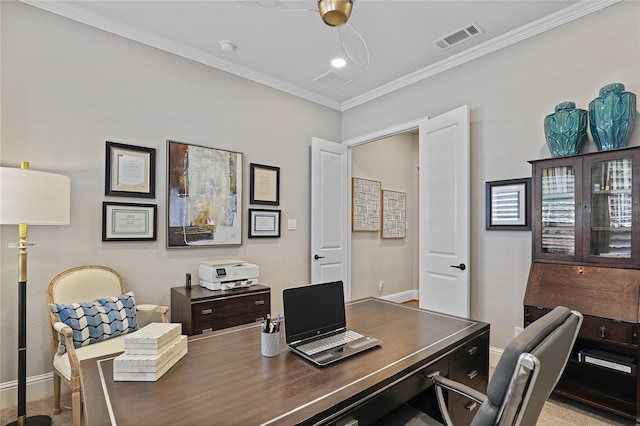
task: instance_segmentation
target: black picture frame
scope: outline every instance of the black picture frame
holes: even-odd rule
[[[531,230],[531,178],[520,178],[514,179],[486,182],[486,230],[525,231]]]
[[[102,241],[156,241],[157,237],[157,204],[151,204],[123,203],[111,202],[103,202],[102,221]]]
[[[250,204],[254,204],[275,206],[279,206],[280,169],[279,167],[250,163]]]
[[[248,227],[248,238],[279,238],[281,229],[281,210],[263,209],[248,209],[248,218],[249,222]]]
[[[145,198],[155,198],[156,151],[154,148],[150,148],[106,141],[105,182],[105,196],[111,196]]]

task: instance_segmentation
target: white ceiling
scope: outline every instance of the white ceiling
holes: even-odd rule
[[[317,77],[331,70],[330,60],[343,55],[337,29],[325,26],[317,12],[255,7],[245,4],[251,2],[202,0],[84,1],[23,1],[29,4],[122,36],[270,86],[332,108],[343,111],[396,89],[543,32],[613,4],[619,1],[567,0],[511,0],[507,1],[357,0],[350,20],[366,41],[370,52],[370,64],[360,68],[350,64],[336,72],[353,82],[334,91],[312,81]],[[432,42],[473,22],[477,23],[485,33],[441,51]],[[287,7],[316,8],[315,0],[284,1]],[[237,49],[231,53],[223,52],[219,44],[224,39],[237,44]]]

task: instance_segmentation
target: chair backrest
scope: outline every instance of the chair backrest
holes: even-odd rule
[[[487,401],[481,406],[471,425],[535,425],[545,402],[560,378],[571,352],[583,319],[582,315],[565,307],[558,307],[553,310],[529,326],[507,346],[495,370],[487,390]]]
[[[114,270],[105,266],[91,265],[87,265],[69,269],[60,273],[50,280],[48,287],[48,303],[68,303],[92,301],[98,298],[113,297],[125,293],[123,280],[120,274]]]
[[[120,274],[114,270],[105,266],[91,265],[86,265],[69,269],[60,273],[51,279],[47,289],[48,303],[62,303],[89,302],[101,298],[118,296],[125,293],[123,280]],[[59,334],[50,326],[51,338],[51,344],[52,354],[58,353]],[[56,321],[54,316],[49,310],[49,318],[52,325]]]

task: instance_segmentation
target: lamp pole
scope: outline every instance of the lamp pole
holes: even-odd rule
[[[18,265],[18,274],[19,278],[18,283],[18,395],[17,420],[7,426],[47,426],[51,424],[51,417],[43,415],[32,416],[27,418],[26,413],[26,398],[27,338],[26,334],[27,324],[27,299],[26,295],[27,277],[27,248],[30,246],[37,246],[37,243],[27,243],[27,223],[19,223],[18,230],[19,242],[15,245],[11,243],[10,247],[17,247],[19,250]],[[21,169],[29,169],[29,163],[27,162],[22,162]]]

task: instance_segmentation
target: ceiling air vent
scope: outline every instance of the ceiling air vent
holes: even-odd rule
[[[332,90],[336,90],[344,86],[353,82],[353,80],[347,78],[332,70],[321,75],[312,81],[315,82],[323,86]]]
[[[483,30],[479,27],[477,23],[473,22],[466,26],[451,33],[441,38],[434,41],[433,43],[441,49],[443,50],[448,48],[465,40],[467,40],[483,33]]]

